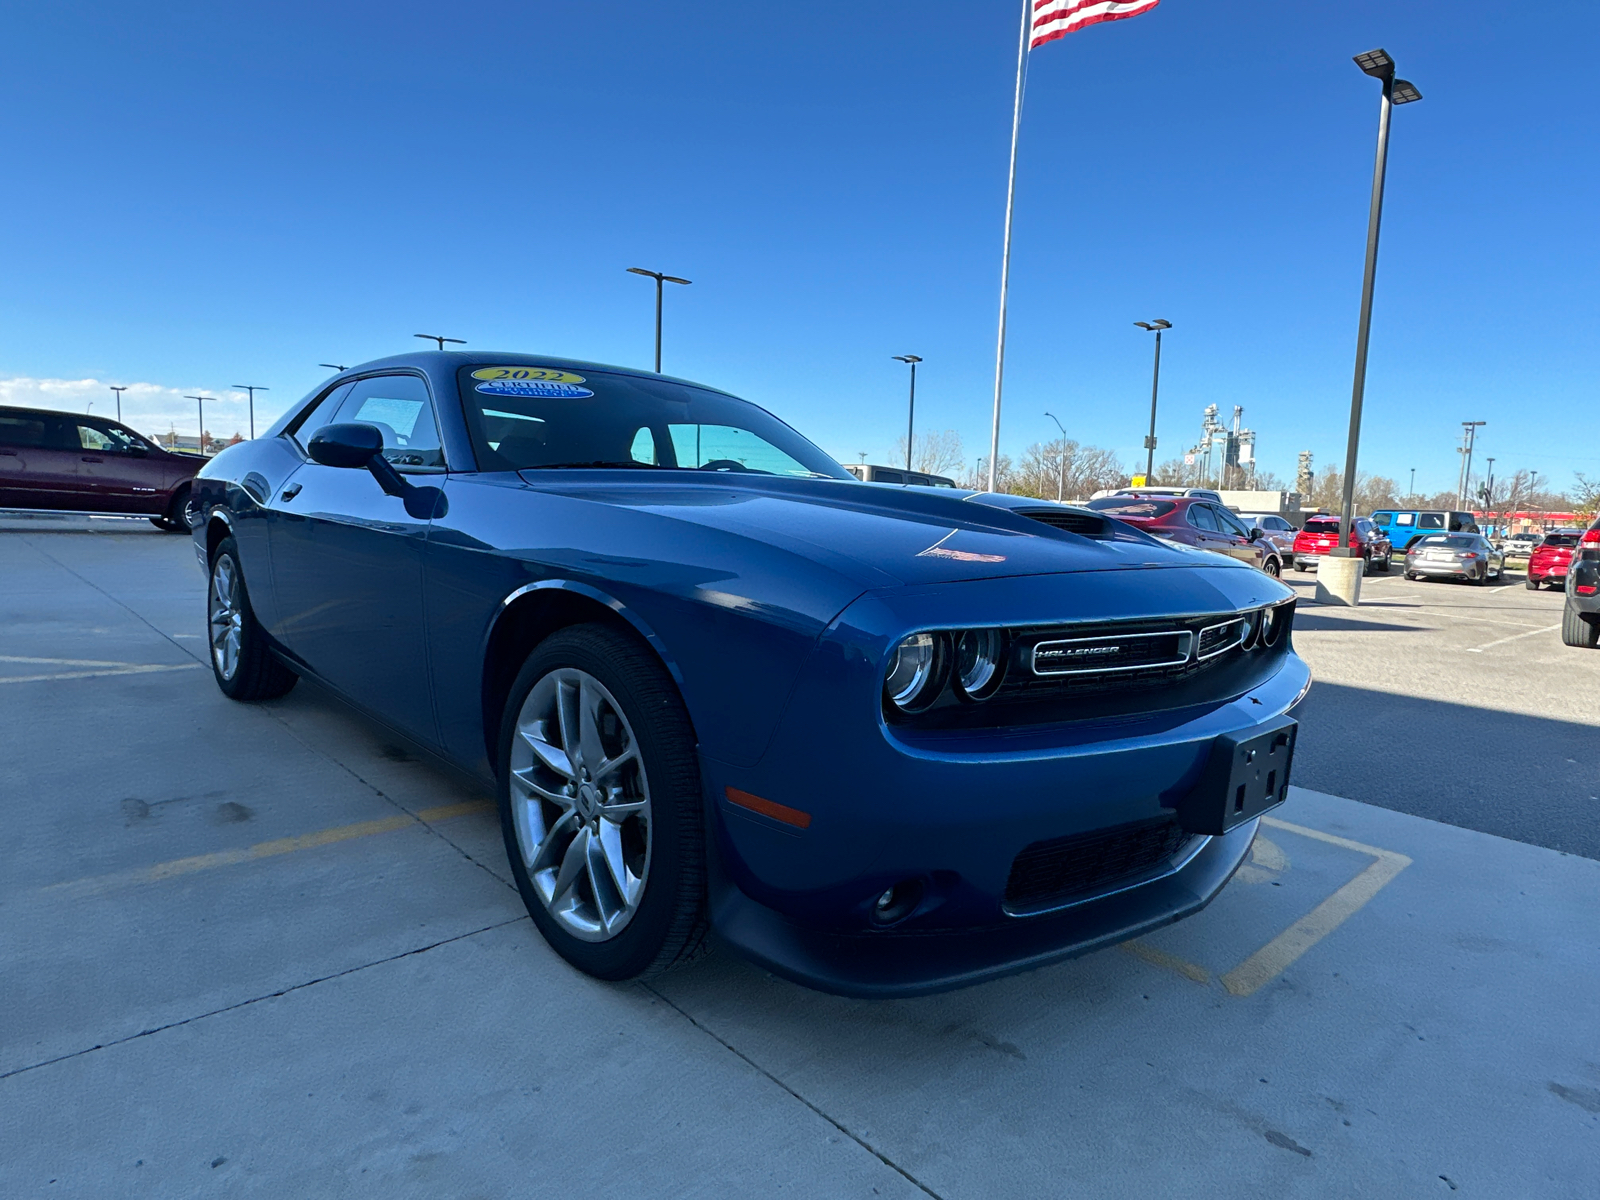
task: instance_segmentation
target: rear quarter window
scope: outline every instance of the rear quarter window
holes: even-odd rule
[[[44,419],[28,416],[0,415],[0,445],[22,448],[39,448],[46,445],[47,427]]]

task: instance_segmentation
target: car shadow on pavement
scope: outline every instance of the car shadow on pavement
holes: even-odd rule
[[[1297,609],[1294,620],[1294,632],[1342,632],[1346,631],[1383,632],[1421,632],[1425,628],[1408,622],[1391,623],[1368,620],[1327,616],[1304,609]]]
[[[1530,716],[1494,709],[1319,682],[1294,714],[1301,723],[1293,768],[1294,784],[1437,821],[1600,860],[1600,826],[1594,819],[1600,787],[1592,753],[1600,732],[1594,725]],[[1515,751],[1514,759],[1499,757],[1501,751]]]

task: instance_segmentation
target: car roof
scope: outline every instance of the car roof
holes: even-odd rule
[[[461,367],[503,365],[556,367],[564,370],[600,372],[663,380],[732,396],[718,388],[697,381],[661,374],[644,369],[568,358],[562,356],[521,352],[480,350],[466,351],[423,350],[404,353],[352,366],[332,378],[350,378],[378,371],[405,368],[419,369],[432,374],[452,374]]]

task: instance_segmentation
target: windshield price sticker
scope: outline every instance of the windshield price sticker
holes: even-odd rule
[[[592,390],[579,386],[586,381],[582,375],[551,368],[501,366],[481,368],[472,372],[472,378],[481,381],[474,385],[477,392],[491,395],[544,398],[584,398],[594,396]]]

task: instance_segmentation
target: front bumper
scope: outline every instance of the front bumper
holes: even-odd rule
[[[851,638],[803,672],[773,742],[753,769],[701,759],[713,817],[711,904],[713,927],[730,946],[775,973],[821,990],[859,996],[913,995],[956,987],[1044,965],[1122,941],[1199,911],[1223,887],[1248,850],[1257,822],[1249,821],[1219,837],[1191,836],[1162,860],[1042,904],[1007,906],[1014,861],[1025,848],[1142,822],[1171,820],[1175,803],[1196,785],[1217,736],[1255,731],[1294,707],[1310,684],[1309,669],[1290,649],[1274,672],[1232,700],[1206,706],[965,737],[906,736],[882,724],[876,706],[881,658],[851,652]],[[920,888],[921,899],[910,915],[886,928],[874,925],[875,898],[904,883]],[[728,787],[804,814],[804,828],[734,804]],[[1286,589],[1258,572],[1228,571],[1230,586],[1255,578],[1276,598]],[[872,711],[856,711],[845,698],[867,695]]]

